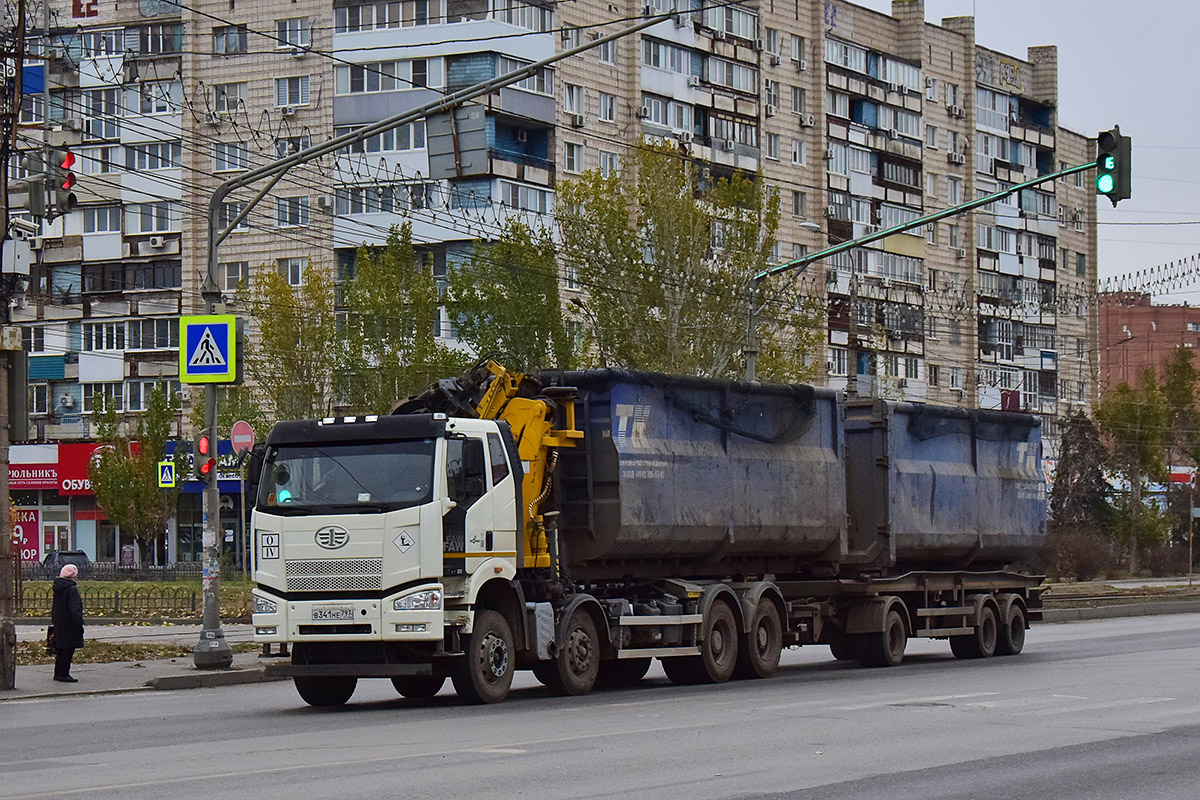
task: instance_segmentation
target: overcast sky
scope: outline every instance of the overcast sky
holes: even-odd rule
[[[1059,124],[1090,136],[1119,123],[1122,132],[1132,138],[1132,197],[1113,209],[1107,197],[1099,205],[1099,275],[1103,278],[1128,274],[1200,254],[1200,96],[1195,75],[1200,48],[1200,2],[1180,0],[1150,0],[1140,3],[1100,0],[925,0],[926,19],[937,24],[943,17],[975,15],[977,43],[1022,58],[1029,46],[1057,44],[1059,64]],[[1156,295],[1156,303],[1200,303],[1200,278],[1168,295]],[[891,0],[857,0],[857,4],[890,14]]]

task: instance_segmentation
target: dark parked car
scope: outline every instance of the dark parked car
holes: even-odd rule
[[[85,552],[81,550],[55,550],[48,553],[43,559],[42,566],[45,577],[51,579],[58,577],[62,567],[68,564],[73,564],[79,569],[79,577],[85,578],[90,575],[92,563]]]

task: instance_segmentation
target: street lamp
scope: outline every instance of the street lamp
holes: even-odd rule
[[[757,331],[758,297],[760,287],[765,279],[776,272],[794,269],[803,272],[816,258],[805,256],[760,272],[752,277],[747,302],[747,329],[743,351],[745,359],[745,381],[750,382],[756,381],[756,366],[758,351]],[[817,233],[823,232],[820,226],[812,222],[803,222],[797,226],[800,230]]]

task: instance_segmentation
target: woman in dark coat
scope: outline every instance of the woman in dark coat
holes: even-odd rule
[[[55,682],[78,682],[69,674],[74,651],[84,646],[84,630],[82,601],[74,578],[79,574],[76,565],[67,564],[63,567],[58,578],[53,583],[52,623],[54,627],[54,642],[57,651],[54,678]]]

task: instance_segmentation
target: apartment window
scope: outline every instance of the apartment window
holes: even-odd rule
[[[572,84],[564,84],[564,94],[563,103],[564,111],[569,114],[583,114],[584,102],[583,86]]]
[[[602,176],[606,178],[613,176],[619,171],[619,159],[617,153],[602,150],[598,152],[599,168]]]
[[[307,105],[309,101],[309,75],[275,79],[276,89],[276,105],[280,107],[288,106]]]
[[[554,72],[552,68],[541,68],[537,72],[522,79],[511,85],[511,88],[515,88],[552,96],[554,92],[553,87],[553,76]],[[498,56],[497,74],[501,75],[510,73],[528,65],[529,61],[515,59],[505,56]]]
[[[931,246],[937,246],[937,227],[936,223],[930,223],[925,226],[927,244]]]
[[[161,201],[152,203],[136,204],[129,206],[126,212],[126,232],[131,234],[142,233],[177,231],[181,229],[181,216],[179,202]]]
[[[418,120],[411,123],[404,124],[348,145],[340,152],[350,154],[402,151],[422,149],[426,146],[426,129],[424,120]],[[337,126],[334,130],[335,137],[353,132],[358,126]]]
[[[919,360],[915,357],[905,357],[903,360],[903,378],[915,380],[919,379]]]
[[[578,27],[566,26],[561,30],[561,36],[564,50],[578,47],[581,43],[581,31]]]
[[[249,169],[249,153],[248,146],[243,142],[213,142],[213,172],[236,171]]]
[[[215,84],[213,97],[214,109],[217,113],[231,113],[237,111],[245,102],[247,84],[243,82],[233,83]]]
[[[290,196],[276,198],[276,226],[281,227],[291,227],[308,225],[310,220],[310,200],[308,196]]]
[[[84,229],[84,234],[99,233],[121,233],[121,217],[120,208],[116,206],[105,206],[103,207],[91,207],[83,209]]]
[[[833,376],[845,376],[847,373],[847,349],[842,347],[831,347],[829,351],[829,364],[827,365],[828,373]]]
[[[794,113],[800,114],[805,112],[807,105],[806,90],[800,87],[790,86],[791,104],[791,108]]]
[[[128,404],[127,411],[138,412],[147,410],[155,390],[169,392],[168,397],[180,395],[181,383],[177,381],[130,381],[127,385]]]
[[[553,209],[552,192],[532,186],[502,181],[501,186],[503,203],[510,208],[517,208],[538,213],[550,213]]]
[[[26,94],[22,97],[19,119],[20,124],[40,123],[43,118],[43,103],[40,95]]]
[[[691,53],[688,49],[650,38],[644,38],[642,44],[642,61],[643,65],[684,75],[693,75]]]
[[[959,85],[951,83],[945,83],[946,106],[960,106],[959,97]]]
[[[302,284],[304,273],[308,266],[309,261],[307,257],[294,257],[290,258],[283,258],[277,259],[276,264],[277,272],[289,285],[298,286]]]
[[[707,78],[710,83],[746,93],[756,93],[758,73],[756,69],[737,62],[728,61],[710,56],[707,63]]]
[[[826,40],[825,59],[828,63],[862,73],[867,73],[867,51],[863,48],[829,38]]]
[[[598,106],[599,110],[598,117],[599,121],[611,122],[615,122],[616,110],[616,96],[599,91],[598,98]]]
[[[758,19],[755,13],[739,8],[731,6],[708,8],[705,17],[705,24],[711,29],[724,32],[729,35],[751,40],[757,39],[757,25]]]
[[[802,217],[806,216],[806,193],[796,190],[792,190],[792,215],[796,217]]]
[[[334,11],[334,33],[350,33],[370,30],[429,25],[446,21],[441,0],[406,0],[393,2],[370,2],[362,4],[337,8]],[[461,16],[478,19],[483,17],[465,13]],[[458,21],[457,17],[452,21]]]
[[[950,388],[955,389],[960,389],[964,388],[964,377],[965,371],[963,367],[950,367],[949,370],[950,384]]]
[[[950,319],[947,326],[949,344],[953,346],[959,346],[962,344],[961,337],[961,325],[960,320]]]
[[[798,62],[806,58],[806,50],[804,37],[794,34],[790,34],[790,52],[791,60]]]
[[[223,292],[231,293],[237,291],[241,288],[243,281],[249,281],[249,261],[234,261],[232,262],[225,262],[218,265],[218,274],[219,286]]]
[[[928,339],[937,339],[940,327],[940,319],[934,316],[926,316],[925,337]]]
[[[248,52],[248,28],[244,25],[217,26],[213,30],[213,52],[220,55],[243,54]]]
[[[495,5],[494,17],[499,20],[520,27],[541,32],[547,32],[553,30],[555,26],[554,11],[552,7],[543,7],[529,3],[524,0],[499,0]]]
[[[136,42],[137,52],[141,54],[151,55],[177,53],[181,52],[182,36],[182,26],[178,24],[161,24],[157,25],[149,25],[139,29]],[[126,47],[130,47],[128,31],[125,38]]]
[[[119,54],[124,51],[124,29],[117,28],[106,30],[87,31],[82,34],[83,55],[87,58],[99,58]]]
[[[961,146],[961,140],[958,132],[948,130],[946,133],[946,148],[948,152],[962,154],[963,150]]]
[[[279,137],[275,139],[275,148],[277,157],[282,158],[302,151],[308,149],[311,145],[310,136],[306,134],[301,136]]]
[[[564,168],[567,172],[574,173],[580,173],[583,169],[584,146],[578,143],[566,142],[564,145]]]
[[[179,344],[178,335],[179,325],[177,319],[136,319],[128,322],[128,350],[156,350],[177,348]]]
[[[173,101],[173,91],[175,84],[171,81],[148,81],[142,83],[138,94],[140,113],[146,115],[176,113],[180,110],[178,104]]]
[[[118,411],[124,411],[124,403],[123,383],[82,383],[83,413],[90,414],[99,411],[103,408],[113,408]]]
[[[43,415],[48,413],[49,409],[49,388],[47,383],[34,383],[29,385],[29,406],[28,410],[31,415]]]
[[[950,206],[960,205],[963,201],[963,181],[960,177],[949,176],[947,179],[947,200]]]
[[[82,325],[82,350],[86,352],[124,350],[126,346],[125,338],[126,330],[126,324],[123,320],[119,322],[91,323]]]
[[[278,44],[279,48],[296,47],[307,47],[311,42],[310,21],[306,18],[289,18],[276,20]]]
[[[799,139],[791,139],[791,160],[793,164],[802,165],[806,165],[807,159],[807,146],[805,142]]]
[[[642,98],[643,120],[676,130],[691,131],[693,127],[693,108],[689,105],[655,95],[643,94]]]
[[[84,100],[85,127],[88,138],[113,139],[118,138],[118,119],[121,115],[121,89],[109,89],[87,90],[83,92]]]
[[[938,176],[934,173],[926,172],[925,179],[925,195],[930,198],[935,198],[937,195]]]
[[[940,369],[939,365],[927,365],[927,381],[929,386],[936,387],[940,386]]]
[[[765,135],[766,153],[766,158],[777,160],[780,158],[780,134],[769,133]]]
[[[45,349],[45,329],[41,327],[26,326],[21,328],[22,342],[22,347],[25,352],[43,352]]]
[[[617,42],[613,40],[597,46],[596,48],[599,62],[606,64],[615,64],[617,56]]]
[[[180,166],[181,154],[181,141],[159,142],[127,146],[126,151],[126,168],[130,170],[149,171],[172,168]]]
[[[936,126],[927,124],[925,131],[925,145],[930,148],[936,149],[938,146],[938,138],[939,130]]]
[[[961,239],[961,230],[959,225],[947,225],[947,241],[949,246],[955,248],[959,248],[963,246]]]
[[[778,107],[780,104],[780,85],[778,81],[764,79],[764,101],[766,104]]]
[[[849,108],[849,95],[831,90],[826,90],[826,109],[828,114],[838,117],[848,119],[850,115]]]
[[[228,228],[234,219],[246,209],[248,201],[224,201],[218,213],[218,226],[222,231]],[[248,221],[249,215],[240,219],[234,231],[244,231],[249,230],[250,226]]]

